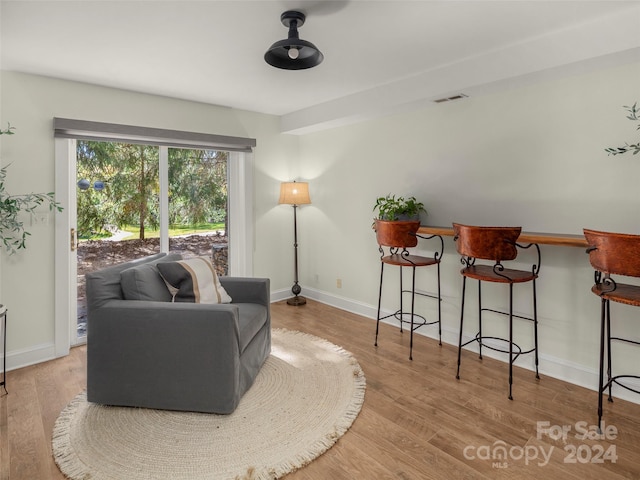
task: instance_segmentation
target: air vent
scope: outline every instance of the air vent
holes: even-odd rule
[[[468,95],[464,94],[460,94],[449,97],[435,100],[433,101],[436,103],[443,103],[445,102],[459,100],[464,98],[468,98]]]

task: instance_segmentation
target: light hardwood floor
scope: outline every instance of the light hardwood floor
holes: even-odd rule
[[[576,428],[596,423],[597,393],[548,377],[536,381],[532,372],[516,367],[514,375],[514,401],[507,400],[507,364],[487,358],[481,361],[472,352],[464,352],[460,382],[455,379],[456,349],[420,335],[415,336],[413,362],[408,359],[408,333],[401,334],[396,327],[382,325],[377,349],[373,345],[375,324],[372,320],[311,301],[305,307],[291,307],[281,302],[272,305],[273,326],[304,331],[324,338],[352,352],[365,372],[367,389],[362,411],[349,431],[326,453],[304,468],[287,476],[286,480],[471,479],[640,479],[640,405],[616,399],[613,404],[605,404],[605,422],[617,428],[617,437],[606,439],[576,439]],[[58,413],[86,384],[86,348],[78,346],[65,358],[11,372],[7,375],[9,394],[0,398],[0,480],[36,480],[63,479],[51,456],[51,432]],[[552,435],[563,427],[571,428],[565,440],[548,435],[537,425],[546,421]],[[507,447],[507,458],[502,462],[484,457],[498,451],[500,445]]]

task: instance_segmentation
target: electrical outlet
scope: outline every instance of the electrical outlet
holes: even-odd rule
[[[337,288],[342,288],[342,279],[338,278],[336,281],[336,284]]]

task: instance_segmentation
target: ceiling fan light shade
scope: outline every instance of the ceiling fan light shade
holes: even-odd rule
[[[265,61],[269,64],[277,68],[289,70],[298,70],[311,68],[320,64],[323,60],[324,56],[313,43],[300,39],[298,35],[297,27],[303,25],[306,17],[301,12],[291,11],[287,11],[282,14],[281,19],[282,23],[289,28],[289,34],[287,39],[276,42],[268,49],[264,56]]]

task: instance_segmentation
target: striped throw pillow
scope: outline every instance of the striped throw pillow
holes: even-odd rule
[[[197,257],[173,262],[164,262],[157,265],[158,269],[173,297],[173,302],[186,302],[210,304],[230,303],[232,300],[220,283],[219,279],[211,261],[208,257]]]

